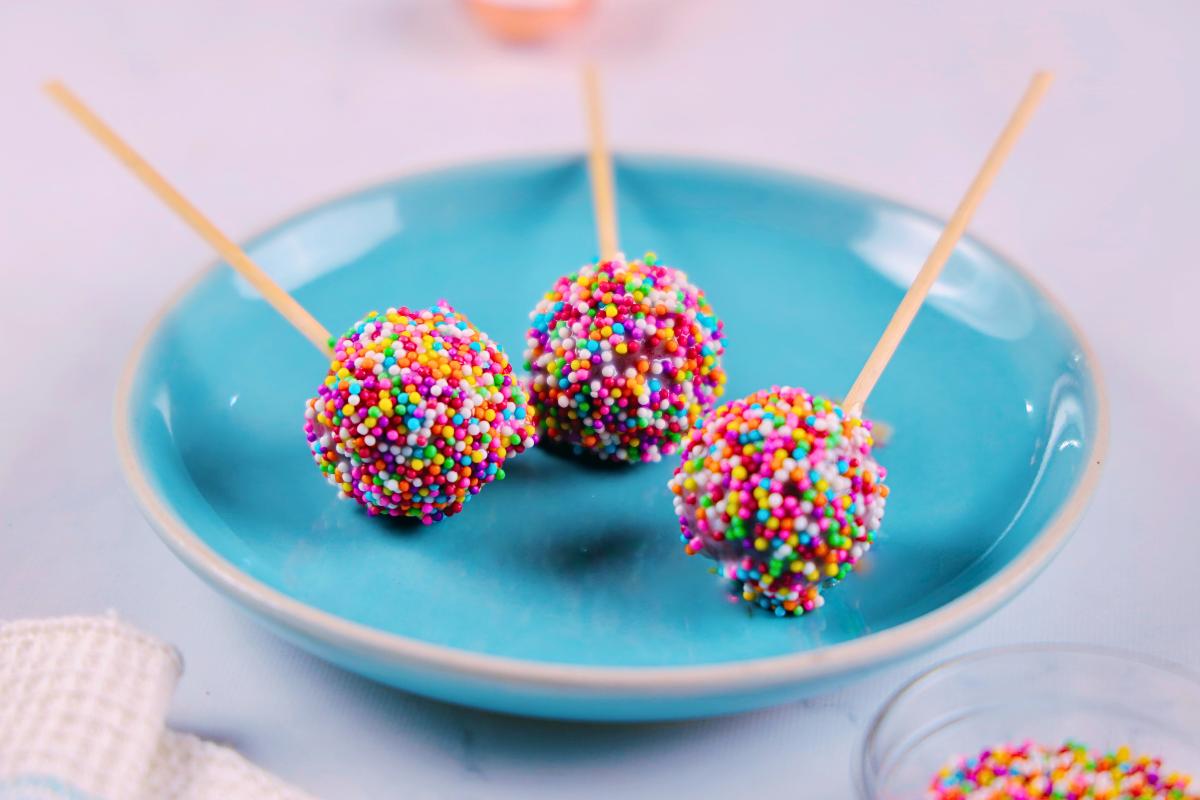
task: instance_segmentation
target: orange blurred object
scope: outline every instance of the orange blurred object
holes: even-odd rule
[[[468,0],[468,6],[479,20],[494,34],[509,41],[530,42],[544,39],[565,28],[583,14],[590,0]]]

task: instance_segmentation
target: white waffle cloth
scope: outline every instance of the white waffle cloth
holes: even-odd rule
[[[73,617],[0,623],[0,800],[312,800],[310,796],[284,783],[226,747],[164,728],[168,705],[183,668],[177,651],[111,616]]]

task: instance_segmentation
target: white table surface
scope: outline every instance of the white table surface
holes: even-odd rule
[[[852,752],[877,704],[908,675],[949,654],[1000,643],[1067,639],[1120,645],[1200,667],[1195,605],[1200,536],[1191,512],[1200,435],[1196,244],[1200,206],[1200,50],[1200,2],[1057,2],[817,3],[789,1],[605,2],[584,29],[545,48],[514,49],[494,43],[468,24],[456,2],[298,0],[13,2],[0,3],[0,346],[4,411],[0,418],[0,618],[115,610],[182,649],[187,665],[170,723],[233,744],[253,760],[324,797],[513,798],[651,796],[670,791],[715,798],[748,789],[790,797],[847,798]],[[521,720],[445,706],[370,683],[308,656],[260,629],[175,560],[143,521],[117,471],[110,430],[111,395],[127,349],[169,292],[211,257],[209,250],[37,93],[46,76],[63,75],[237,238],[334,193],[432,163],[580,145],[582,134],[574,64],[588,50],[599,51],[607,72],[612,138],[617,147],[711,153],[836,176],[947,214],[1034,67],[1055,67],[1060,78],[972,228],[1032,268],[1072,309],[1100,355],[1112,401],[1112,452],[1097,495],[1075,538],[1036,583],[1001,612],[947,646],[831,695],[734,718],[666,725],[592,726]],[[69,410],[46,419],[47,403]]]

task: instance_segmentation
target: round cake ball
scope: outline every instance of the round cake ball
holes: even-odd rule
[[[773,387],[717,408],[686,440],[681,462],[670,482],[687,554],[701,553],[719,561],[721,575],[734,582],[743,599],[780,615],[801,615],[822,606],[821,588],[845,577],[872,544],[883,517],[888,489],[884,484],[886,472],[872,457],[872,422],[845,413],[838,404],[796,388]]]
[[[609,460],[649,463],[674,452],[694,422],[709,410],[723,391],[726,376],[720,365],[724,350],[723,327],[703,294],[681,271],[658,264],[652,252],[643,261],[618,258],[590,265],[559,279],[532,312],[525,366],[530,372],[530,394],[542,439]]]
[[[489,482],[504,478],[504,461],[536,443],[525,392],[514,375],[508,359],[496,343],[443,301],[433,308],[419,311],[400,308],[367,314],[337,342],[330,370],[316,397],[307,401],[305,429],[313,456],[320,469],[342,493],[364,505],[370,514],[415,517],[428,524],[460,511],[467,500]]]

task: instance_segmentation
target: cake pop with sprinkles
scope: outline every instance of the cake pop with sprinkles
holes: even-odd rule
[[[723,328],[703,292],[682,271],[659,263],[653,252],[641,259],[626,260],[618,245],[613,169],[605,139],[598,72],[590,65],[583,69],[583,84],[589,131],[589,171],[600,259],[558,279],[532,311],[525,358],[531,400],[542,441],[611,462],[654,462],[676,451],[689,427],[721,397],[726,378],[720,362],[725,348]]]
[[[702,554],[719,562],[717,571],[743,600],[779,616],[801,616],[824,605],[822,590],[847,577],[875,542],[889,497],[885,470],[873,457],[873,423],[861,415],[868,396],[899,344],[1003,162],[1048,86],[1051,76],[1039,72],[1034,79],[899,306],[841,405],[798,388],[775,386],[722,406],[699,421],[684,443],[680,463],[669,482],[686,554]]]
[[[535,444],[536,439],[525,392],[499,346],[443,300],[432,308],[416,311],[401,307],[368,314],[337,341],[328,375],[305,407],[305,430],[315,462],[341,494],[362,504],[370,514],[412,517],[429,524],[461,511],[465,503],[487,483],[505,478],[504,462]]]
[[[884,514],[888,490],[885,470],[872,458],[871,422],[846,413],[839,405],[796,388],[774,387],[722,406],[688,435],[681,464],[670,482],[687,554],[701,553],[718,561],[722,575],[735,583],[743,599],[781,615],[806,613],[823,605],[820,585],[844,578],[873,543]]]
[[[416,517],[428,524],[460,511],[466,501],[488,483],[503,478],[505,461],[536,443],[525,393],[501,348],[443,300],[430,310],[414,311],[401,307],[369,313],[336,342],[326,329],[225,234],[221,231],[65,85],[53,81],[46,92],[219,253],[227,263],[261,293],[264,300],[329,359],[329,371],[316,396],[307,402],[305,428],[312,455],[329,480],[375,515]]]
[[[625,261],[623,257],[592,264],[559,279],[532,312],[524,365],[530,373],[530,396],[543,439],[606,459],[633,462],[659,460],[662,454],[674,453],[690,427],[721,396],[726,378],[720,364],[724,350],[723,329],[702,291],[690,283],[683,272],[659,264],[650,252],[643,260]]]

